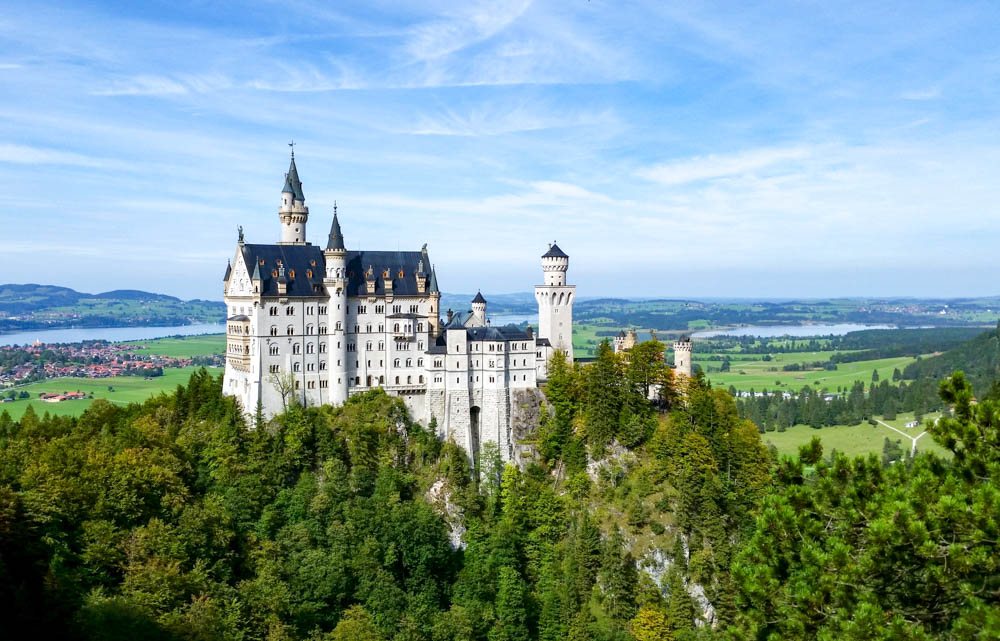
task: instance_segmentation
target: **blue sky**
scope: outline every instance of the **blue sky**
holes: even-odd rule
[[[336,199],[349,248],[429,248],[445,291],[524,292],[541,279],[538,258],[554,238],[571,256],[570,279],[585,296],[748,297],[995,294],[1000,224],[1000,3],[658,2],[568,1],[357,3],[284,0],[280,2],[2,3],[0,31],[0,281],[60,284],[87,291],[136,287],[186,297],[221,298],[221,277],[242,224],[250,242],[274,242],[278,236],[277,206],[291,138],[310,211],[310,239],[321,242]]]

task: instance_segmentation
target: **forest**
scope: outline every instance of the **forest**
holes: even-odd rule
[[[97,400],[80,418],[41,416],[30,410],[17,422],[0,412],[0,621],[7,638],[253,640],[424,640],[635,639],[991,639],[1000,636],[999,495],[993,482],[1000,470],[1000,409],[992,399],[974,402],[972,385],[958,372],[939,383],[940,402],[954,412],[931,427],[934,438],[954,455],[947,461],[928,453],[893,464],[826,453],[816,439],[794,457],[774,458],[763,445],[757,425],[741,417],[729,391],[712,388],[702,376],[675,381],[662,359],[662,346],[650,340],[621,357],[603,342],[592,365],[553,360],[533,456],[507,465],[488,443],[473,464],[463,450],[410,420],[402,403],[380,391],[353,396],[343,407],[292,408],[271,420],[245,418],[232,399],[221,394],[221,379],[202,370],[173,392],[123,407]]]

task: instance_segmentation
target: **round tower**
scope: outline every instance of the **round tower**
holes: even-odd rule
[[[487,302],[480,292],[477,292],[476,297],[472,300],[471,307],[474,319],[472,325],[473,326],[481,327],[486,325],[486,314]]]
[[[552,348],[562,350],[571,364],[573,360],[572,327],[572,306],[575,296],[575,286],[565,284],[570,257],[553,242],[546,253],[541,258],[544,280],[544,284],[535,287],[535,294],[539,312],[539,338],[548,340]]]
[[[690,337],[683,336],[673,343],[675,372],[691,378],[692,372],[692,343]]]
[[[279,218],[281,222],[281,239],[279,244],[293,244],[302,245],[306,244],[306,225],[309,213],[308,208],[305,204],[301,181],[299,179],[295,163],[293,150],[289,170],[285,177],[285,181],[281,196],[281,205],[279,209]]]
[[[336,405],[344,403],[348,397],[346,320],[347,306],[347,277],[346,250],[335,204],[333,221],[324,254],[325,267],[324,284],[329,298],[327,306],[327,329],[330,360],[328,366],[329,375],[330,403]]]

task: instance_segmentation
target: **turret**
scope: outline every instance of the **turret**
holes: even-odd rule
[[[278,244],[306,244],[306,225],[309,213],[308,207],[305,205],[301,182],[298,176],[293,150],[290,165],[281,194],[281,205],[279,211],[279,218],[281,222],[281,240]]]
[[[327,308],[327,333],[329,337],[329,351],[331,359],[329,375],[330,402],[335,405],[344,403],[347,398],[346,353],[346,337],[347,289],[346,248],[337,213],[337,207],[335,202],[333,219],[323,255],[325,263],[324,285],[329,297]]]
[[[436,270],[432,264],[428,288],[429,302],[429,307],[428,316],[434,337],[439,336],[441,331],[440,308],[440,292],[436,275]]]
[[[673,343],[675,372],[685,376],[690,377],[692,372],[692,345],[691,340],[688,336],[683,336]]]
[[[486,314],[487,302],[480,292],[476,292],[478,293],[472,301],[471,307],[473,315],[471,326],[481,327],[486,325]]]
[[[535,287],[535,294],[539,312],[539,337],[548,339],[552,347],[565,353],[569,362],[573,362],[572,325],[572,306],[575,296],[575,286],[566,284],[569,257],[554,242],[548,246],[548,250],[541,258],[544,280],[544,284]]]
[[[549,247],[548,251],[542,256],[542,266],[544,274],[545,285],[552,286],[566,286],[566,273],[568,269],[569,258],[554,241]]]

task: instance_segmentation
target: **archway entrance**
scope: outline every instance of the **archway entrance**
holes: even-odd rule
[[[470,411],[470,451],[472,455],[474,469],[478,471],[480,451],[480,408],[477,406],[471,406]]]

